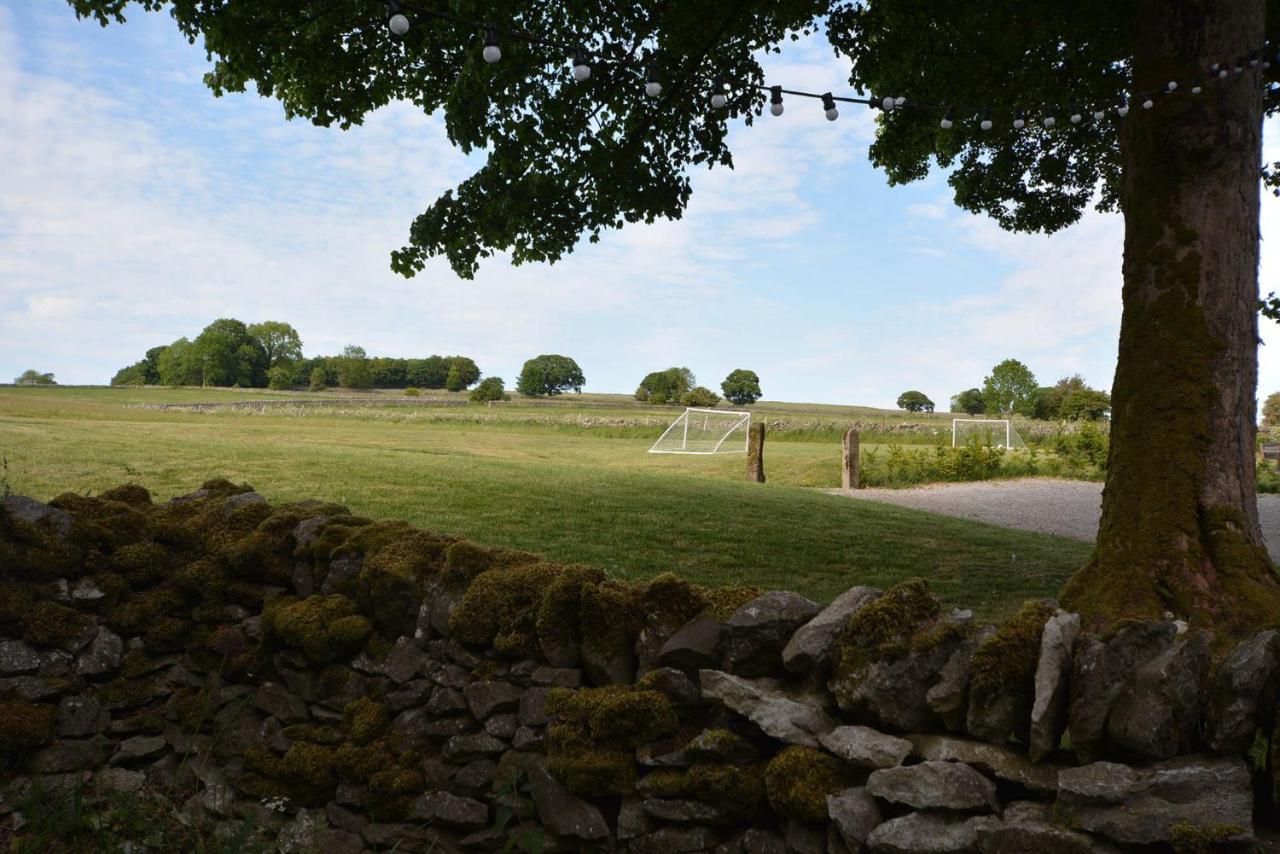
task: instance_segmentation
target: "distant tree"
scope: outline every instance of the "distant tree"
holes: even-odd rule
[[[48,386],[57,384],[52,373],[42,373],[32,369],[28,369],[14,380],[14,385],[29,386]]]
[[[982,391],[976,387],[961,392],[951,398],[951,411],[972,415],[981,414],[985,411],[985,402]]]
[[[446,380],[445,388],[449,391],[454,392],[462,391],[465,387],[459,365],[455,362],[450,368]]]
[[[636,401],[645,402],[649,401],[650,395],[649,391],[645,387],[641,386],[636,389],[633,396]]]
[[[687,407],[696,407],[709,408],[714,407],[720,402],[720,397],[710,390],[701,386],[695,386],[683,394],[680,399],[681,404]]]
[[[1280,392],[1274,392],[1266,398],[1262,408],[1262,426],[1268,428],[1280,427]]]
[[[284,390],[292,387],[297,375],[297,366],[292,360],[282,360],[268,370],[268,387],[274,390]]]
[[[581,369],[572,358],[554,354],[543,354],[525,362],[517,381],[517,389],[522,395],[531,396],[557,395],[571,389],[576,392],[580,392],[585,380]]]
[[[1109,414],[1111,407],[1111,400],[1110,395],[1103,391],[1087,388],[1071,391],[1064,396],[1059,407],[1059,418],[1071,421],[1094,421],[1103,419]]]
[[[112,378],[110,382],[111,386],[140,386],[149,384],[144,365],[141,361],[120,369]]]
[[[469,397],[472,402],[485,402],[510,399],[506,393],[503,378],[491,376],[482,380],[471,392]]]
[[[161,384],[171,386],[185,386],[200,385],[202,381],[202,373],[199,353],[189,339],[182,337],[166,347],[157,360],[158,379]]]
[[[1003,414],[1016,413],[1027,415],[1032,415],[1038,389],[1035,376],[1026,365],[1011,357],[994,366],[990,375],[985,378],[982,394],[989,410]]]
[[[653,403],[653,395],[662,395],[664,400],[677,401],[687,392],[694,387],[695,379],[693,372],[687,367],[673,367],[660,371],[651,372],[642,379],[639,388],[646,391],[649,402]]]
[[[316,392],[325,391],[327,388],[327,373],[325,369],[322,365],[316,365],[311,368],[308,384],[309,391]]]
[[[268,371],[285,361],[296,362],[302,360],[302,342],[298,333],[290,324],[278,321],[266,321],[250,325],[246,328],[248,333],[262,349],[265,355]]]
[[[446,358],[449,363],[449,371],[452,372],[456,367],[461,384],[459,388],[449,390],[464,390],[479,381],[481,372],[476,363],[471,358],[463,356],[451,356]],[[446,375],[446,388],[448,388],[448,375]]]
[[[364,349],[356,345],[347,345],[338,361],[337,379],[341,387],[351,389],[370,389],[373,384],[373,377],[371,364]]]
[[[909,390],[902,393],[897,400],[897,406],[909,412],[933,412],[935,405],[926,395],[919,391],[915,390]]]
[[[725,398],[735,405],[750,405],[757,401],[762,395],[758,375],[753,371],[742,369],[734,369],[720,385]]]
[[[244,323],[233,318],[221,318],[210,323],[192,343],[201,370],[201,384],[207,386],[265,387],[267,383],[267,360],[266,353],[256,339],[252,337]]]

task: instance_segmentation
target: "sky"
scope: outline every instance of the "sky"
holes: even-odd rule
[[[336,354],[345,344],[361,344],[371,356],[467,355],[512,385],[524,360],[540,353],[565,353],[580,363],[590,392],[631,392],[648,371],[684,364],[712,389],[735,367],[756,370],[767,399],[892,407],[901,391],[919,388],[943,408],[951,395],[980,383],[993,365],[1010,356],[1029,364],[1043,385],[1077,372],[1096,387],[1109,388],[1114,372],[1120,314],[1122,224],[1118,216],[1090,212],[1075,226],[1052,236],[1010,234],[953,206],[944,174],[894,188],[866,160],[874,128],[870,111],[846,104],[838,121],[828,123],[817,103],[789,103],[785,115],[731,130],[736,168],[697,172],[685,217],[608,233],[556,264],[512,266],[502,255],[487,260],[474,281],[459,280],[441,259],[410,280],[390,272],[389,253],[404,244],[412,218],[478,166],[449,145],[440,116],[393,104],[349,132],[286,120],[279,103],[250,93],[214,98],[201,81],[209,65],[201,48],[186,43],[167,16],[132,11],[128,25],[101,28],[51,0],[0,0],[0,380],[32,367],[66,384],[101,384],[151,347],[197,333],[215,317],[288,321],[300,332],[306,355]],[[816,38],[767,58],[766,79],[813,91],[847,91],[847,66]],[[1262,290],[1280,289],[1280,199],[1263,196]],[[1259,390],[1280,390],[1280,326],[1263,320]],[[1267,126],[1266,160],[1280,160],[1280,125]]]

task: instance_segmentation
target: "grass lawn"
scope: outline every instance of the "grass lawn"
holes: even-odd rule
[[[249,482],[274,501],[316,498],[340,502],[367,516],[405,519],[424,528],[600,567],[619,577],[642,578],[670,570],[704,584],[749,583],[827,599],[856,583],[883,587],[916,575],[929,578],[944,597],[988,616],[1003,615],[1027,597],[1051,595],[1088,554],[1088,544],[816,493],[801,486],[821,485],[838,476],[839,447],[828,442],[780,442],[766,446],[767,485],[742,483],[742,455],[709,457],[649,456],[650,437],[610,437],[587,429],[571,432],[534,424],[364,417],[324,414],[197,413],[140,408],[128,404],[263,399],[264,393],[198,390],[0,389],[0,451],[8,460],[4,477],[13,491],[46,499],[64,490],[97,491],[127,481],[142,483],[161,499],[192,490],[210,476]]]

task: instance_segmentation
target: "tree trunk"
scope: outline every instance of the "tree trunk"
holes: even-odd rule
[[[1280,621],[1280,586],[1261,539],[1255,491],[1258,266],[1262,104],[1260,68],[1204,82],[1204,94],[1179,93],[1144,111],[1138,97],[1120,132],[1123,172],[1121,203],[1125,221],[1123,306],[1106,485],[1097,545],[1089,563],[1066,584],[1062,602],[1100,623],[1125,618],[1159,618],[1165,611],[1234,634]],[[1148,0],[1140,4],[1133,76],[1137,91],[1160,89],[1167,81],[1199,79],[1214,62],[1229,64],[1264,45],[1264,0]]]

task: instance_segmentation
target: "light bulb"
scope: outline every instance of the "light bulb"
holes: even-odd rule
[[[1044,117],[1043,124],[1045,128],[1050,129],[1056,126],[1056,118],[1052,116]]]
[[[482,53],[483,58],[486,62],[491,64],[496,63],[501,60],[502,52],[498,42],[497,30],[492,26],[486,26],[484,47]]]
[[[1020,130],[1024,128],[1026,124],[1025,116],[1023,110],[1018,110],[1013,123],[1013,128]]]
[[[829,121],[834,121],[838,118],[839,114],[832,94],[829,92],[822,95],[822,99],[824,110],[824,114]]]
[[[1202,91],[1202,87],[1198,85],[1192,87],[1191,92],[1194,95],[1199,95]]]
[[[1148,97],[1142,104],[1143,109],[1150,110],[1154,105],[1154,101]]]
[[[716,109],[723,109],[727,104],[727,96],[722,93],[717,93],[712,96],[711,101],[712,107]]]
[[[954,107],[948,109],[939,123],[941,128],[945,130],[950,130],[954,125],[955,111]]]
[[[906,97],[898,96],[895,100],[894,104],[895,108],[901,108],[905,106],[907,102]]]
[[[896,99],[890,96],[886,96],[882,101],[882,107],[885,111],[889,111],[893,110],[896,104]]]
[[[781,102],[771,103],[770,111],[773,116],[781,116],[784,111],[784,106]]]
[[[1175,81],[1170,81],[1166,84],[1165,91],[1167,93],[1171,93],[1178,88],[1178,83]]]
[[[1093,118],[1098,121],[1104,120],[1105,116],[1105,110],[1095,110],[1093,113]]]
[[[993,126],[993,122],[988,111],[981,121],[980,126],[982,130],[987,131],[991,130]]]
[[[771,92],[770,101],[770,111],[773,116],[781,116],[784,111],[782,92],[782,86],[773,86],[769,88]]]
[[[401,13],[396,13],[389,18],[389,28],[396,36],[403,36],[410,30],[410,22],[407,16]]]
[[[1124,104],[1117,109],[1117,113],[1122,117],[1125,117],[1129,113],[1130,107],[1128,104]]]
[[[838,118],[839,114],[838,109],[833,107],[825,110],[825,114],[826,118],[830,121],[834,121]]]
[[[1079,112],[1073,112],[1070,117],[1071,124],[1079,124],[1083,119],[1083,115]]]
[[[660,96],[662,89],[661,83],[655,80],[653,80],[646,83],[645,92],[649,97],[654,98]]]
[[[579,48],[574,51],[572,74],[576,82],[584,82],[590,78],[591,73],[591,69],[586,53],[583,49]]]

